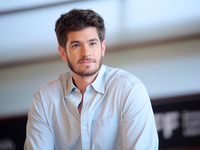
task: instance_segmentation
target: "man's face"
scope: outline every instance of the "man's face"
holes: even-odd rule
[[[69,67],[74,74],[81,76],[91,76],[97,74],[102,64],[102,57],[104,56],[105,50],[105,40],[101,43],[98,36],[97,31],[95,27],[89,27],[82,30],[78,31],[69,32],[67,36],[66,51],[66,57],[68,64]]]

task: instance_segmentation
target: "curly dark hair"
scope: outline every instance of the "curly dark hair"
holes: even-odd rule
[[[76,31],[81,30],[88,27],[96,27],[97,31],[100,41],[102,43],[105,38],[105,30],[104,21],[102,17],[98,14],[92,10],[88,9],[72,9],[72,10],[66,13],[61,15],[60,17],[56,22],[55,26],[55,30],[58,42],[59,45],[65,48],[67,40],[67,34],[71,31]]]

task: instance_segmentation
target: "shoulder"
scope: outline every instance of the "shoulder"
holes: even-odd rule
[[[65,86],[67,81],[67,79],[68,81],[71,76],[70,72],[63,72],[65,73],[61,73],[58,77],[59,78],[53,79],[51,80],[42,85],[38,88],[37,89],[35,92],[36,93],[44,94],[47,93],[45,94],[50,93],[52,94],[59,91],[61,91],[59,90],[65,88],[64,84]]]
[[[106,76],[106,88],[108,92],[109,93],[113,93],[115,97],[119,97],[119,103],[121,100],[124,107],[126,103],[126,106],[133,105],[133,101],[134,103],[134,105],[139,105],[136,103],[139,103],[141,105],[150,99],[149,98],[146,88],[140,79],[138,78],[134,75],[122,69],[118,68],[113,68],[107,67]]]
[[[121,85],[125,84],[131,87],[137,86],[139,85],[143,85],[143,84],[139,78],[138,78],[134,75],[122,69],[118,68],[114,68],[106,66],[107,69],[106,74],[106,81],[108,82],[110,81],[121,84]]]

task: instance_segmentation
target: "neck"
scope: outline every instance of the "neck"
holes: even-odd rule
[[[78,89],[79,89],[82,94],[84,94],[88,85],[90,85],[92,82],[93,84],[93,82],[96,78],[98,73],[94,74],[96,75],[90,76],[80,76],[76,74],[73,72],[72,71],[72,75],[74,82],[74,83]]]

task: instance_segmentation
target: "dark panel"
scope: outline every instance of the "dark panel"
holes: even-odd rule
[[[152,104],[155,116],[156,123],[159,137],[160,143],[159,145],[160,149],[165,148],[170,148],[189,147],[193,147],[200,146],[200,95],[198,94],[196,95],[188,96],[171,98],[165,99],[161,99],[156,101],[152,101]]]
[[[27,118],[26,116],[22,116],[20,117],[19,117],[3,119],[0,120],[0,150],[22,150],[24,145],[26,134],[26,128]]]

